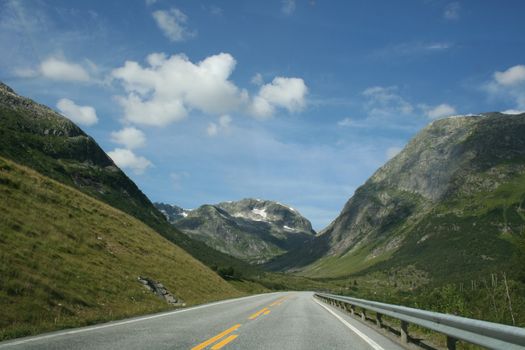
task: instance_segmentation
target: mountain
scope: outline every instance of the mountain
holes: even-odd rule
[[[166,204],[162,203],[154,203],[155,207],[162,213],[171,224],[173,224],[178,220],[187,217],[188,215],[189,210],[184,209],[175,205]]]
[[[235,267],[236,271],[244,271],[248,274],[259,273],[244,262],[214,250],[202,243],[191,239],[177,230],[168,223],[163,214],[156,209],[150,201],[140,190],[114,163],[93,139],[71,121],[49,108],[17,94],[7,85],[0,83],[0,156],[13,160],[18,163],[32,168],[42,174],[81,191],[139,219],[163,236],[178,245],[209,266]]]
[[[358,272],[362,274],[380,270],[394,273],[411,268],[432,279],[453,281],[503,271],[525,280],[525,230],[525,115],[507,115],[499,113],[489,113],[484,115],[453,117],[435,121],[415,136],[401,152],[382,167],[355,192],[336,219],[302,250],[290,252],[272,262],[271,267],[279,269],[298,269],[308,276],[339,277]]]
[[[120,318],[172,309],[170,305],[145,288],[138,278],[142,277],[161,283],[178,299],[189,305],[237,296],[241,294],[231,285],[185,251],[162,237],[148,226],[131,216],[75,189],[44,176],[33,170],[0,157],[0,302],[0,340],[64,328],[87,325]]]
[[[262,263],[273,257],[284,253],[292,249],[298,249],[315,236],[315,232],[312,228],[311,223],[292,208],[274,201],[252,199],[245,199],[235,202],[225,202],[214,205],[204,205],[195,210],[183,211],[179,207],[156,203],[157,208],[165,213],[174,226],[189,235],[204,242],[215,249],[252,263]]]

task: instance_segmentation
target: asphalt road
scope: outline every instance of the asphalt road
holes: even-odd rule
[[[135,318],[93,326],[46,334],[34,337],[23,338],[0,343],[0,349],[127,349],[190,349],[194,350],[209,349],[213,350],[224,349],[358,349],[393,350],[402,348],[372,329],[347,315],[313,298],[313,292],[286,292],[259,295],[213,303],[176,311]]]

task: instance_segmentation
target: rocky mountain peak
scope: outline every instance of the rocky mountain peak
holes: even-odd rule
[[[394,187],[401,190],[415,193],[431,200],[437,200],[445,193],[452,177],[464,164],[471,160],[475,155],[464,148],[464,143],[473,133],[476,125],[483,116],[463,116],[442,119],[433,122],[414,137],[402,151],[377,171],[366,184],[384,187]]]
[[[199,239],[216,249],[253,263],[262,263],[275,256],[300,246],[305,242],[313,238],[316,234],[308,220],[301,216],[299,212],[289,206],[273,201],[247,198],[239,201],[224,202],[213,205],[207,204],[190,211],[185,211],[176,206],[171,206],[159,203],[155,204],[168,218],[173,225],[192,237]]]

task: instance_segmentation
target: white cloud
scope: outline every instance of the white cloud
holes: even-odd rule
[[[219,132],[228,130],[231,124],[232,120],[232,118],[228,115],[222,115],[219,119],[219,120],[218,124],[213,122],[208,124],[207,131],[208,136],[216,136]]]
[[[390,60],[393,58],[416,57],[425,55],[438,54],[446,52],[454,47],[454,44],[450,42],[427,42],[417,41],[415,42],[405,42],[394,44],[390,44],[384,47],[374,51],[371,55],[372,58],[376,58]]]
[[[425,111],[426,116],[431,119],[435,119],[453,115],[457,113],[455,108],[452,106],[448,104],[444,103],[445,104],[441,104],[434,107],[430,107],[424,106],[423,108]]]
[[[149,6],[150,6],[156,3],[158,1],[156,0],[145,0],[146,5]]]
[[[367,97],[367,102],[365,103],[365,107],[370,117],[379,119],[394,116],[406,116],[411,115],[414,111],[414,106],[397,93],[397,86],[387,87],[376,86],[374,87],[368,88],[363,91],[363,96]]]
[[[282,0],[282,5],[281,10],[284,14],[289,15],[290,15],[294,12],[296,8],[296,4],[295,0]]]
[[[119,96],[118,100],[124,109],[126,119],[132,123],[161,126],[183,119],[191,109],[196,109],[209,114],[222,114],[239,108],[248,98],[247,93],[237,88],[229,78],[235,67],[236,61],[230,54],[224,53],[207,57],[203,61],[193,64],[185,55],[174,55],[168,58],[163,54],[156,53],[148,56],[149,67],[143,67],[137,62],[127,61],[124,66],[114,70],[111,75],[121,81],[128,92],[126,97]]]
[[[511,109],[503,111],[500,113],[512,115],[516,115],[525,113],[525,110],[518,110],[514,109]]]
[[[40,64],[39,71],[43,77],[55,80],[74,81],[89,81],[90,77],[88,73],[81,65],[74,63],[69,62],[63,59],[51,57],[45,60]]]
[[[259,86],[263,84],[264,82],[263,76],[259,73],[257,73],[252,77],[251,82],[253,84]]]
[[[163,32],[167,38],[174,42],[178,42],[183,41],[196,35],[196,33],[187,29],[186,25],[188,18],[183,12],[176,8],[172,8],[169,10],[159,10],[152,13],[152,15],[156,22],[158,26]]]
[[[115,163],[115,164],[121,168],[125,169],[129,169],[133,170],[137,174],[141,174],[149,167],[153,165],[150,161],[143,157],[135,155],[131,150],[125,149],[117,148],[114,150],[107,153]]]
[[[386,152],[386,155],[388,159],[392,159],[394,157],[402,151],[402,148],[400,147],[395,146],[393,147],[389,147]]]
[[[281,107],[286,109],[290,112],[297,112],[303,109],[306,104],[306,94],[308,93],[308,89],[302,78],[297,78],[275,77],[271,83],[266,84],[261,87],[257,96],[253,99],[251,109],[252,113],[258,117],[269,117],[274,113],[275,107]]]
[[[270,117],[278,107],[284,108],[291,112],[298,112],[306,106],[307,85],[299,78],[275,77],[271,83],[263,85],[256,96],[251,99],[246,89],[240,89],[229,79],[237,63],[230,54],[222,53],[208,57],[194,64],[184,55],[174,55],[168,58],[164,53],[154,53],[147,57],[148,66],[144,67],[133,61],[127,61],[123,66],[112,71],[112,77],[121,81],[128,95],[116,97],[124,110],[124,117],[127,121],[138,124],[162,126],[185,118],[191,110],[195,109],[208,114],[217,115],[225,114],[235,111],[245,111],[257,117]]]
[[[494,80],[499,84],[503,86],[511,86],[519,84],[525,82],[525,65],[517,65],[512,67],[511,67],[506,70],[502,72],[498,71],[494,73]]]
[[[445,50],[449,49],[453,46],[451,43],[443,42],[437,42],[433,43],[429,43],[424,45],[423,48],[427,50]]]
[[[448,4],[445,8],[443,13],[443,17],[448,20],[457,20],[460,18],[460,14],[461,6],[459,2],[453,2]]]
[[[496,71],[493,75],[493,79],[482,87],[491,97],[512,101],[514,105],[512,109],[517,110],[525,110],[525,65],[515,65],[502,72]]]
[[[57,103],[57,107],[61,113],[74,122],[79,124],[88,126],[96,124],[98,120],[95,109],[90,106],[81,106],[76,104],[71,100],[65,98],[61,98]]]
[[[117,143],[123,145],[128,149],[134,149],[145,146],[146,139],[144,133],[140,130],[133,127],[127,127],[121,130],[111,133],[111,138],[112,142]]]

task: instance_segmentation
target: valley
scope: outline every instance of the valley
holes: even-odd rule
[[[185,210],[172,204],[152,203],[87,134],[54,111],[17,95],[3,84],[0,90],[0,169],[2,198],[2,277],[0,301],[6,311],[1,321],[3,339],[168,309],[172,307],[147,290],[137,279],[142,276],[161,283],[184,306],[236,296],[279,290],[318,290],[423,308],[516,325],[523,324],[525,270],[516,267],[525,266],[525,186],[525,115],[510,116],[498,113],[442,119],[431,124],[421,132],[395,157],[382,167],[354,193],[336,219],[319,233],[314,231],[310,222],[295,209],[274,201],[248,198]]]

